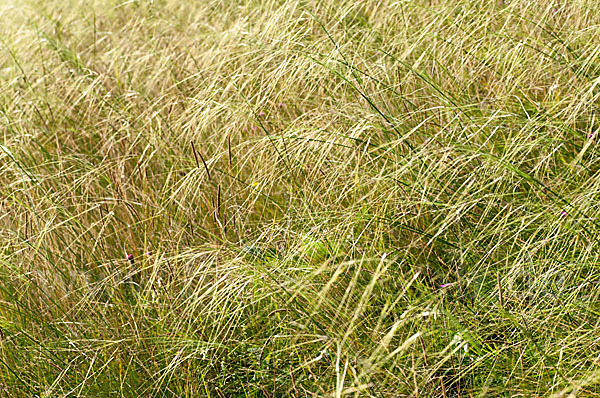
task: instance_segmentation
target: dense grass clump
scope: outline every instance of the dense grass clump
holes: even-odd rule
[[[482,0],[396,1],[286,0],[186,1],[182,0],[0,1],[0,397],[600,397],[600,135],[600,15],[597,1],[497,1]]]

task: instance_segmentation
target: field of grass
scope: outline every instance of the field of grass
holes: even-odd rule
[[[190,1],[180,0],[0,0],[0,397],[600,397],[600,2],[592,0],[433,0],[429,1],[253,0]]]

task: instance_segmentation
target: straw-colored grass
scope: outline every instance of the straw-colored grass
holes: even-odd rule
[[[600,397],[600,210],[600,136],[600,4],[586,0],[497,1],[485,0],[394,1],[286,0],[186,1],[182,0],[82,1],[0,0],[0,397]]]

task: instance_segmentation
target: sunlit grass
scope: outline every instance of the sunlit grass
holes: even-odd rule
[[[410,397],[600,397],[599,296],[599,137],[600,15],[594,2],[518,1],[226,1],[222,2],[148,1],[43,1],[0,2],[0,397],[92,397]]]

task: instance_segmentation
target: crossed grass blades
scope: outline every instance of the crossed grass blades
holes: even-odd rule
[[[15,397],[516,397],[599,397],[598,296],[598,96],[600,16],[594,1],[312,1],[70,1],[0,1],[0,396]]]

